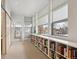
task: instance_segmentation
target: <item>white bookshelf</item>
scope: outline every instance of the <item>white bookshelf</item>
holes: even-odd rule
[[[70,57],[71,56],[71,53],[73,55],[73,53],[72,52],[74,52],[75,53],[75,51],[76,51],[77,47],[76,43],[73,42],[70,42],[65,40],[61,40],[61,39],[55,38],[55,37],[53,38],[53,37],[43,36],[44,35],[32,34],[33,37],[34,37],[34,40],[37,42],[37,44],[36,43],[33,43],[34,45],[37,46],[38,49],[41,50],[46,55],[49,57],[49,59],[53,59],[54,56],[54,59],[58,59],[59,58],[59,59],[62,59],[63,58],[63,59],[70,59],[70,58],[74,58],[77,59],[75,58],[76,56],[74,57],[72,56],[72,57]],[[49,46],[54,45],[54,49],[53,49]],[[46,41],[46,46],[45,46],[45,43],[44,44],[45,40],[48,40]],[[43,42],[39,42],[43,40]],[[51,55],[53,56],[52,58]],[[38,43],[37,41],[39,41]],[[42,47],[40,48],[40,46]],[[44,49],[46,50],[44,51]],[[53,43],[53,42],[55,42]],[[73,49],[71,50],[71,49]],[[47,51],[45,52],[45,51]],[[39,44],[38,44],[39,43]],[[61,48],[62,48],[62,49]],[[51,54],[52,53],[52,54]]]

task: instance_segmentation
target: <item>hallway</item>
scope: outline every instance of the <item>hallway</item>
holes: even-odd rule
[[[42,53],[35,47],[33,46],[31,42],[27,41],[22,41],[24,42],[17,42],[13,43],[11,47],[9,49],[7,54],[3,57],[1,58],[4,59],[47,59],[49,58]]]
[[[44,0],[1,0],[1,36],[1,59],[77,59],[77,22],[76,18],[77,20],[76,14],[77,16],[76,7],[76,0]]]

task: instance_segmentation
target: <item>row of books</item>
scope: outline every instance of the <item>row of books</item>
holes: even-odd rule
[[[32,36],[31,41],[33,43],[35,43],[35,40]]]
[[[50,42],[50,48],[51,50],[55,50],[55,42]]]
[[[67,57],[67,47],[64,45],[58,45],[57,48],[57,52],[58,52],[64,56]]]
[[[48,54],[48,48],[45,46],[39,43],[38,44],[38,48],[40,49],[47,54]]]
[[[62,56],[57,54],[55,59],[67,59]]]
[[[66,59],[66,58],[58,54],[57,55],[55,51],[51,51],[50,49],[49,55],[51,58],[52,59]]]
[[[44,51],[47,55],[48,53],[48,48],[46,47],[44,47]]]
[[[68,58],[71,59],[77,59],[77,49],[75,48],[70,48],[72,47],[68,48]]]
[[[48,46],[48,40],[45,39],[44,41],[44,45],[47,46]]]
[[[44,39],[42,37],[40,40],[41,45],[42,44],[44,43]]]
[[[55,51],[51,51],[50,49],[49,54],[49,56],[53,59],[55,59]]]
[[[43,46],[39,43],[38,42],[38,46],[42,51]]]
[[[68,46],[60,43],[58,43],[51,41],[49,42],[49,44],[50,42],[49,47],[48,46],[48,40],[46,39],[41,38],[37,37],[35,40],[35,37],[32,37],[32,42],[34,42],[38,47],[40,49],[48,55],[49,52],[49,56],[53,59],[68,59],[66,58],[71,59],[77,59],[77,48],[70,47],[66,47]],[[50,49],[48,53],[48,48],[49,48]]]

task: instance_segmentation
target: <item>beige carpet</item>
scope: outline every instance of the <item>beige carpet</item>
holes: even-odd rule
[[[8,55],[6,55],[0,59],[48,59],[48,57],[46,56],[41,52],[29,41],[24,41],[22,42],[17,42],[13,43],[7,54]]]

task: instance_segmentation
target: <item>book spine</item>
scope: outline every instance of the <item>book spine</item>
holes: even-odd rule
[[[74,59],[75,55],[74,57],[74,50],[72,48],[71,53],[71,59]]]
[[[51,43],[50,48],[54,50],[55,48],[55,47],[54,43]]]
[[[73,50],[72,51],[72,55],[73,53],[72,57],[73,59],[77,59],[77,50],[75,49]]]
[[[68,58],[71,59],[71,50],[72,49],[68,48]]]
[[[68,57],[67,56],[67,48],[64,48],[64,56]]]

